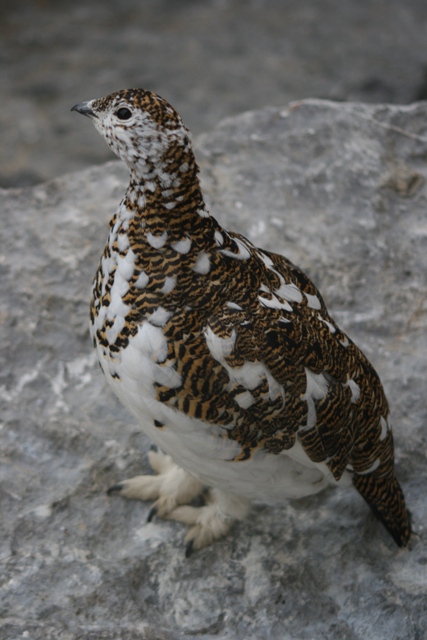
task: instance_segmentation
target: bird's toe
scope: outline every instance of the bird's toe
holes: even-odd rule
[[[109,496],[113,495],[117,493],[120,493],[123,488],[123,484],[122,483],[118,483],[108,488],[106,493]]]

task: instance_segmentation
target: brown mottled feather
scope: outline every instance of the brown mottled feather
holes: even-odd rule
[[[197,174],[198,169],[189,142],[170,143],[160,158],[162,165],[174,174],[181,170],[180,184],[165,191],[158,180],[153,191],[144,191],[145,207],[137,205],[141,187],[133,174],[122,206],[132,214],[126,228],[123,224],[116,230],[117,216],[112,219],[110,242],[105,248],[104,260],[119,252],[118,239],[120,234],[126,234],[135,257],[135,268],[123,301],[129,308],[124,325],[113,342],[108,337],[108,320],[96,331],[94,340],[112,360],[136,333],[142,321],[150,318],[160,306],[172,314],[162,328],[167,341],[167,354],[160,366],[173,365],[181,377],[181,385],[173,388],[156,383],[156,396],[159,401],[187,415],[218,426],[223,437],[237,441],[242,448],[235,461],[250,459],[260,448],[275,455],[292,448],[297,438],[313,463],[325,463],[337,481],[347,469],[352,475],[353,484],[384,524],[399,545],[406,546],[410,535],[410,524],[402,492],[394,474],[393,440],[389,429],[384,437],[383,426],[388,417],[388,405],[378,376],[364,355],[337,326],[329,315],[320,293],[303,272],[284,257],[257,249],[246,238],[222,229],[215,219],[206,214]],[[95,103],[97,110],[106,109],[119,96],[148,114],[160,131],[184,130],[179,117],[167,103],[150,92],[132,90],[112,95]],[[231,380],[227,367],[236,370],[248,363],[262,363],[285,392],[286,401],[280,396],[272,398],[265,375],[251,392],[255,401],[247,408],[242,408],[235,398],[247,388]],[[93,326],[102,307],[111,304],[110,293],[115,277],[115,267],[106,275],[100,266],[94,285],[91,316]],[[328,386],[327,394],[314,400],[316,423],[308,428],[307,370],[324,378]],[[222,340],[235,339],[230,352],[225,354],[223,363],[212,356],[205,337],[207,328]],[[293,284],[301,294],[297,300],[284,301],[277,292],[283,279],[287,285]],[[173,244],[190,238],[192,247],[185,253],[176,251]],[[209,261],[209,269],[205,274],[195,267],[203,253]],[[158,239],[167,234],[165,243],[156,249],[148,240],[148,233]],[[148,283],[142,290],[136,284],[141,272],[147,273]],[[169,276],[177,282],[171,291],[161,292]],[[355,400],[349,381],[361,391]],[[238,259],[240,251],[248,251],[247,259]],[[308,303],[310,296],[317,300],[315,307]]]

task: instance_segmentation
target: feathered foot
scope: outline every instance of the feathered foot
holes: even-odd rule
[[[178,521],[191,526],[185,538],[186,546],[186,558],[195,550],[200,549],[212,543],[226,534],[234,520],[245,518],[249,508],[249,503],[246,499],[225,493],[219,490],[210,490],[205,505],[199,507],[189,506],[190,502],[204,491],[204,486],[199,480],[175,464],[170,456],[163,453],[159,450],[151,450],[148,455],[151,466],[158,475],[141,475],[123,481],[111,487],[107,491],[108,495],[118,494],[126,499],[149,500],[155,500],[146,521],[151,521],[154,515],[170,520]]]

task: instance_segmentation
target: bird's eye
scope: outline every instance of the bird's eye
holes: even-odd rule
[[[128,108],[123,107],[118,110],[115,115],[121,120],[127,120],[131,117],[132,113],[131,112]]]

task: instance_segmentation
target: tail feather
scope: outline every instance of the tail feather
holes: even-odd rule
[[[353,477],[353,483],[355,487],[369,505],[376,516],[383,523],[399,547],[406,547],[409,541],[411,534],[411,526],[410,515],[406,507],[402,490],[395,476],[380,476],[373,473],[372,474],[360,475],[355,474]]]

